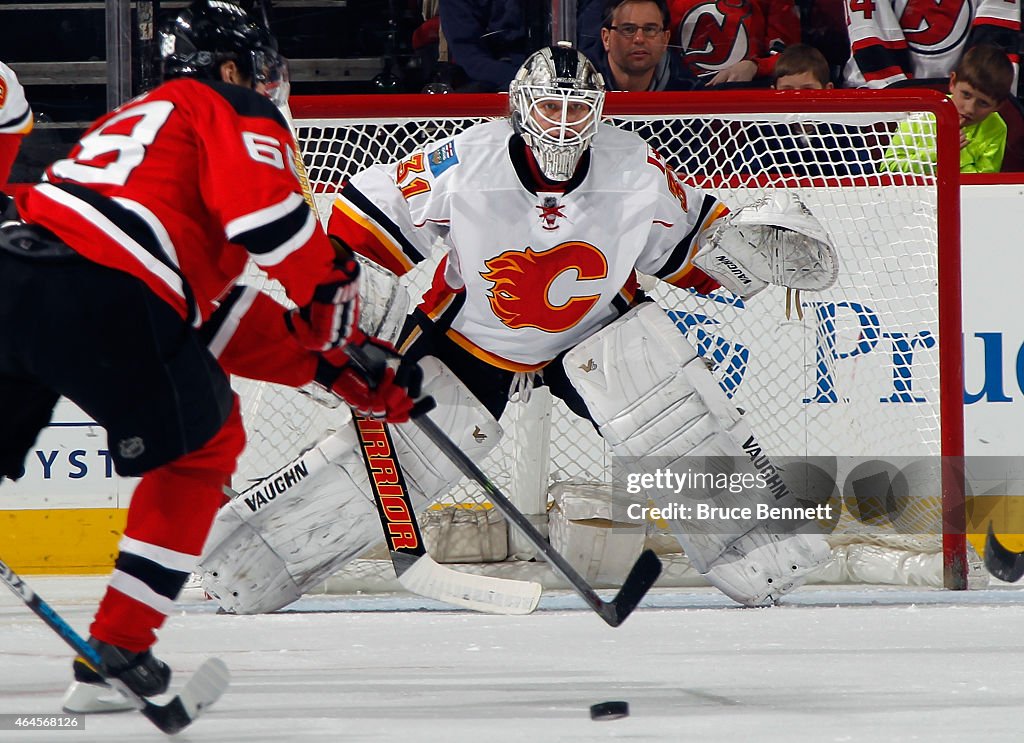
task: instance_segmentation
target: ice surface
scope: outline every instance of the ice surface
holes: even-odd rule
[[[413,598],[310,597],[275,615],[246,617],[216,615],[214,604],[187,596],[162,631],[157,653],[177,671],[177,686],[208,655],[222,656],[232,670],[233,683],[221,701],[175,740],[196,742],[385,741],[489,743],[627,740],[687,742],[958,741],[1024,739],[1024,589],[1004,586],[970,593],[884,588],[804,588],[777,608],[741,609],[711,589],[657,590],[621,628],[611,629],[570,594],[545,595],[539,611],[527,617],[498,617],[446,610],[434,602]],[[7,590],[0,592],[0,713],[56,714],[70,674],[70,650]],[[84,730],[0,731],[1,741],[138,741],[166,739],[136,712],[88,717]],[[100,578],[33,577],[27,582],[84,634],[105,581]],[[628,700],[632,716],[618,721],[591,722],[587,709],[594,702]]]

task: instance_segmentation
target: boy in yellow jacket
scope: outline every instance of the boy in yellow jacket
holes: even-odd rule
[[[1014,71],[1003,50],[993,45],[980,44],[967,51],[950,76],[950,97],[960,116],[960,169],[962,173],[992,173],[1000,171],[1006,146],[1007,130],[1005,122],[996,110],[1011,93]],[[934,173],[936,157],[934,120],[914,116],[900,124],[885,154],[882,169],[887,171],[926,174]]]

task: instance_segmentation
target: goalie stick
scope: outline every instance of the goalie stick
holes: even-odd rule
[[[186,683],[179,694],[166,704],[158,705],[138,695],[119,679],[109,674],[95,649],[90,645],[50,606],[31,589],[10,567],[0,560],[0,577],[17,596],[115,689],[159,729],[170,735],[176,734],[189,725],[208,707],[217,701],[227,688],[230,678],[226,665],[219,658],[210,658],[203,662]]]
[[[984,554],[984,560],[986,567],[993,576],[1005,582],[1013,583],[1024,577],[1024,553],[1011,550],[1000,543],[994,532],[992,523],[990,522],[986,539]]]
[[[450,460],[468,477],[478,483],[498,510],[521,531],[550,564],[556,573],[563,577],[593,610],[610,626],[617,627],[627,618],[662,572],[662,563],[652,550],[644,550],[632,568],[617,594],[611,601],[604,601],[562,555],[558,553],[534,526],[473,462],[424,412],[412,420]]]
[[[539,583],[463,573],[440,565],[427,554],[403,474],[396,456],[390,431],[385,423],[353,414],[353,419],[377,508],[394,569],[400,584],[411,592],[477,611],[502,614],[529,614],[536,608],[543,588]]]
[[[501,578],[465,573],[442,566],[427,554],[411,500],[397,458],[392,456],[393,449],[391,437],[386,425],[368,422],[380,426],[380,434],[386,443],[389,466],[393,467],[397,483],[390,485],[386,504],[382,498],[369,457],[366,433],[367,421],[353,414],[353,420],[374,495],[374,502],[380,518],[393,567],[400,585],[411,593],[480,612],[499,614],[529,614],[537,607],[543,587],[537,582]],[[315,203],[290,109],[286,101],[279,108],[295,138],[296,149],[293,153],[293,161],[305,199],[316,217],[320,219],[319,211]],[[310,394],[314,400],[324,403],[323,394]],[[261,5],[266,25],[265,6]]]
[[[663,566],[653,550],[644,550],[632,568],[616,596],[609,602],[604,601],[586,581],[476,465],[426,414],[432,406],[432,401],[419,401],[411,413],[411,419],[463,474],[480,485],[496,508],[519,529],[552,567],[609,626],[617,627],[627,618],[660,575]],[[389,360],[374,352],[374,347],[347,347],[350,360],[361,368],[368,379],[380,379]]]

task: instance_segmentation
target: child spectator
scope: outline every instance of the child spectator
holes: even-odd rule
[[[960,172],[965,173],[992,173],[1000,171],[1006,147],[1007,125],[996,110],[1011,94],[1014,76],[1014,70],[1004,51],[997,46],[984,44],[971,48],[963,57],[950,75],[949,95],[959,113],[960,129]],[[935,122],[916,114],[900,124],[884,157],[883,170],[924,174],[933,174],[937,157],[935,142]]]
[[[778,90],[813,90],[832,89],[834,86],[830,79],[829,65],[823,54],[815,47],[803,44],[796,44],[788,47],[778,55],[775,65],[773,87]]]
[[[742,161],[735,166],[736,172],[765,173],[783,173],[813,177],[835,177],[860,175],[871,171],[871,163],[864,161],[871,157],[871,133],[858,131],[852,127],[828,121],[808,122],[759,126],[749,133],[748,145],[742,150]],[[778,90],[819,90],[832,89],[829,63],[817,48],[803,44],[796,44],[788,47],[777,56],[773,87]]]

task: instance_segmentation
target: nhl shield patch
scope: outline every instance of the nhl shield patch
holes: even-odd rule
[[[452,166],[459,162],[453,142],[448,142],[429,153],[427,157],[430,169],[435,178]]]

